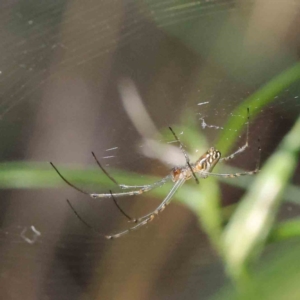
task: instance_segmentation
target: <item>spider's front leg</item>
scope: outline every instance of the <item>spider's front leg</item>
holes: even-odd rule
[[[150,186],[152,185],[143,185],[139,186],[139,185],[134,186],[122,184],[119,184],[119,187],[122,189],[139,189],[147,190],[152,187]]]
[[[220,159],[220,161],[225,161],[233,159],[236,155],[241,153],[245,151],[249,146],[249,135],[250,117],[250,111],[248,106],[247,111],[247,124],[246,139],[245,144],[237,150],[231,154],[227,156]]]

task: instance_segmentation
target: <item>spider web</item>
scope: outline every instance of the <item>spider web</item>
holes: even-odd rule
[[[166,176],[171,166],[184,164],[185,160],[170,134],[163,133],[171,125],[181,140],[185,140],[186,125],[194,119],[198,131],[207,141],[188,150],[194,160],[198,158],[207,146],[214,146],[224,130],[237,130],[225,126],[229,118],[247,120],[246,111],[236,114],[235,109],[247,98],[275,77],[296,64],[299,59],[299,1],[291,0],[276,3],[255,1],[217,0],[195,1],[170,0],[124,1],[43,1],[31,0],[5,1],[0,2],[0,132],[2,161],[43,162],[46,169],[48,160],[76,167],[95,164],[90,154],[92,150],[107,168],[124,169],[146,175]],[[5,299],[68,299],[72,298],[87,299],[162,299],[209,298],[224,282],[222,267],[200,232],[196,217],[186,208],[180,205],[170,205],[167,213],[148,228],[110,244],[100,239],[81,225],[64,202],[69,197],[87,219],[105,234],[128,225],[111,203],[90,201],[66,187],[66,190],[4,190],[1,197],[2,227],[0,234],[1,286]],[[257,155],[257,137],[261,139],[262,159],[267,160],[300,113],[300,84],[296,82],[277,93],[269,104],[261,107],[251,120],[249,140],[251,149],[229,164],[244,169],[254,169]],[[160,202],[156,199],[135,199],[121,204],[136,215],[149,211]],[[236,199],[241,191],[224,189],[224,199]],[[242,131],[237,141],[231,148],[242,146],[246,138]],[[287,214],[298,214],[298,208],[290,205]],[[47,180],[41,176],[41,187],[47,187]],[[293,183],[298,184],[300,174],[296,172]],[[250,106],[250,113],[257,108]],[[23,178],[24,183],[31,178]]]

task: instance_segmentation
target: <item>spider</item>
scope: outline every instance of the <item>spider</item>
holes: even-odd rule
[[[213,147],[209,148],[195,163],[191,163],[187,153],[184,149],[182,144],[170,126],[169,128],[175,139],[179,144],[180,149],[185,157],[186,163],[183,167],[175,167],[171,170],[170,174],[158,181],[148,185],[136,186],[131,186],[120,184],[104,169],[93,152],[91,152],[97,164],[110,180],[124,190],[129,189],[131,190],[117,193],[112,192],[99,194],[95,193],[89,193],[77,187],[68,181],[59,171],[51,161],[51,165],[64,182],[81,193],[88,195],[93,199],[102,198],[111,198],[117,207],[123,215],[136,224],[123,231],[110,235],[104,235],[97,231],[82,218],[71,204],[68,199],[67,202],[75,214],[86,226],[107,239],[112,239],[120,237],[128,233],[145,225],[153,220],[155,216],[162,212],[169,203],[176,192],[187,180],[194,178],[197,184],[199,183],[197,176],[204,179],[210,176],[233,178],[248,175],[253,175],[259,172],[260,157],[261,151],[260,145],[258,148],[259,154],[256,167],[253,171],[246,171],[246,172],[230,174],[212,173],[212,171],[218,162],[230,160],[234,158],[238,154],[242,153],[248,147],[250,115],[249,108],[247,108],[247,123],[246,140],[244,145],[231,154],[225,157],[221,157],[221,152]],[[128,196],[140,195],[156,188],[160,187],[171,180],[174,184],[170,191],[158,207],[151,212],[137,219],[131,219],[122,209],[118,204],[115,198],[119,197]]]

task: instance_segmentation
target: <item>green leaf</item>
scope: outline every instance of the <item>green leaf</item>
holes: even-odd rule
[[[226,260],[227,268],[232,277],[238,280],[245,269],[248,261],[260,251],[264,243],[273,224],[277,211],[279,205],[282,200],[282,194],[290,178],[294,171],[298,161],[298,156],[300,148],[300,117],[288,134],[285,136],[278,149],[268,160],[261,171],[256,177],[254,182],[238,206],[225,231],[223,236],[224,244],[224,255]]]

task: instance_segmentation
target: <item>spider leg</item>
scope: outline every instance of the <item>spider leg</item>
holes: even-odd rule
[[[137,186],[126,186],[126,188],[139,188],[141,189],[137,192],[141,191],[143,191],[139,193],[139,195],[161,186],[171,179],[171,178],[169,175],[161,180],[151,185]],[[113,196],[117,195],[110,192],[111,194],[111,198],[112,198],[114,203],[122,214],[130,221],[128,222],[137,223],[139,222],[139,219],[133,218],[130,217],[120,206],[117,201],[115,197]]]
[[[87,227],[94,232],[102,237],[109,239],[110,239],[110,236],[105,235],[96,230],[93,226],[86,222],[79,214],[71,203],[67,198],[66,200],[67,202],[70,207],[78,219]],[[127,216],[125,212],[123,212],[121,208],[119,208],[118,204],[115,202],[117,206],[122,212],[122,213],[130,219],[132,219],[128,216]],[[112,195],[112,194],[111,190],[110,193],[114,201],[115,201],[115,199]]]
[[[92,197],[91,194],[79,188],[68,181],[58,170],[52,162],[50,162],[51,165],[64,182],[81,193]],[[119,206],[114,197],[113,200],[116,206],[121,213],[128,219],[132,222],[135,222],[136,219],[132,219],[129,215],[125,213],[123,209]],[[102,168],[103,172],[111,179],[107,172]],[[73,210],[74,212],[74,210],[68,200],[68,202],[69,204]],[[112,198],[110,194],[108,194],[108,197]]]
[[[97,164],[104,174],[114,183],[119,186],[120,186],[118,182],[110,175],[100,163],[99,161],[94,153],[95,152],[91,152]]]
[[[171,179],[171,178],[172,177],[168,176],[162,179],[162,180],[157,182],[152,185],[140,186],[133,186],[135,187],[139,187],[144,189],[148,189],[148,190],[143,192],[143,193],[149,191],[153,189],[161,186]],[[129,217],[119,205],[116,200],[115,197],[112,197],[113,200],[118,209],[120,210],[123,215],[129,219],[129,222],[136,223],[140,222],[141,221],[139,217],[139,219]]]
[[[137,221],[137,219],[130,217],[120,206],[115,198],[116,197],[111,196],[111,199],[112,197],[114,203],[118,209],[129,221],[130,222],[136,223]],[[112,196],[112,192],[110,190],[110,192]]]
[[[111,194],[109,193],[104,193],[100,194],[92,193],[87,192],[79,188],[66,179],[58,170],[52,162],[50,162],[51,165],[64,182],[73,188],[81,193],[89,196],[95,199],[96,198],[112,198]],[[139,189],[141,190],[128,191],[130,192],[113,193],[114,197],[130,196],[142,194],[144,191],[144,189]],[[145,186],[148,187],[148,186],[149,185]]]
[[[127,191],[129,192],[112,193],[112,196],[115,197],[132,196],[136,195],[140,195],[151,190],[161,186],[165,184],[166,182],[171,180],[173,176],[169,175],[162,179],[150,185],[141,186],[141,188],[137,190]],[[111,198],[111,194],[109,193],[102,193],[100,194],[94,193],[89,195],[94,199],[99,198]]]
[[[152,221],[155,217],[157,215],[164,210],[166,206],[170,203],[171,199],[177,190],[183,185],[186,180],[185,178],[180,178],[174,185],[166,197],[162,202],[155,210],[148,214],[138,219],[137,220],[138,224],[118,233],[110,235],[105,238],[112,239],[118,238],[130,232],[131,231],[138,229]]]
[[[261,148],[259,145],[258,149],[259,155],[258,154],[258,159],[256,164],[256,168],[252,171],[248,171],[239,173],[232,173],[234,174],[226,173],[224,174],[218,173],[202,172],[201,175],[203,174],[205,176],[213,176],[229,178],[233,178],[241,176],[253,175],[259,172],[260,170],[259,171],[261,156]],[[260,144],[260,140],[258,140],[259,142]]]
[[[115,178],[111,176],[101,164],[99,160],[97,158],[94,152],[91,152],[97,164],[105,175],[114,183],[119,187],[122,189],[144,189],[151,186],[152,185],[138,185],[132,186],[123,184],[119,184],[115,179]]]
[[[166,207],[162,207],[168,205],[171,199],[171,198],[178,189],[179,188],[183,185],[186,180],[185,178],[183,182],[181,182],[182,180],[183,179],[179,179],[174,185],[167,196],[159,206],[153,211],[143,216],[136,219],[136,223],[138,223],[149,217],[154,214],[156,215],[164,209]],[[179,185],[177,188],[177,182]],[[167,202],[167,203],[165,202],[166,200]],[[180,183],[178,183],[179,181]]]
[[[76,190],[81,193],[89,196],[95,199],[100,198],[112,198],[114,202],[114,203],[120,212],[131,222],[137,223],[136,222],[138,221],[134,218],[131,218],[120,206],[117,202],[115,198],[116,197],[128,196],[139,195],[149,191],[157,187],[161,186],[171,179],[171,175],[166,176],[166,177],[159,181],[151,185],[137,186],[141,188],[140,189],[127,192],[119,193],[112,193],[110,190],[110,193],[106,193],[98,194],[89,193],[79,188],[67,180],[58,170],[52,162],[50,162],[51,166],[53,167],[56,172],[66,184],[70,186]],[[108,173],[105,171],[104,173],[108,176]],[[113,177],[109,176],[110,180]],[[96,160],[99,164],[100,165],[99,161],[97,160]],[[103,166],[101,169],[105,170],[104,169]],[[69,202],[68,202],[71,207],[72,207]]]
[[[247,109],[247,124],[246,139],[245,144],[237,150],[231,154],[227,156],[220,159],[219,161],[225,161],[233,159],[237,154],[241,153],[246,150],[249,146],[249,135],[250,117],[250,111],[248,106]]]
[[[154,219],[154,217],[164,210],[166,206],[167,205],[168,205],[172,197],[181,185],[185,182],[185,178],[182,178],[175,183],[173,187],[170,191],[169,193],[160,205],[151,213],[137,220],[142,220],[142,222],[141,222],[136,225],[129,228],[128,229],[113,235],[105,235],[96,230],[93,226],[86,222],[79,214],[68,199],[66,200],[68,204],[78,219],[87,227],[97,234],[107,239],[112,239],[120,237],[131,231],[139,228],[145,225]],[[110,190],[110,194],[113,199],[114,199],[114,195]]]
[[[97,164],[105,175],[114,183],[119,187],[122,189],[139,189],[143,188],[144,189],[148,187],[149,186],[150,188],[150,185],[147,185],[131,186],[123,184],[119,184],[115,179],[115,178],[111,176],[101,164],[97,158],[94,152],[91,152]]]
[[[199,184],[199,181],[194,172],[190,164],[190,160],[188,155],[184,149],[183,144],[182,144],[177,136],[171,127],[169,127],[170,130],[178,143],[179,143],[180,147],[181,150],[185,157],[186,163],[191,171],[194,178],[197,184]]]
[[[161,180],[150,185],[140,186],[142,187],[138,190],[134,190],[126,192],[114,193],[98,193],[100,194],[94,193],[89,193],[81,189],[74,185],[65,178],[58,170],[52,162],[50,162],[51,165],[64,182],[81,193],[88,195],[94,199],[99,198],[112,198],[112,194],[114,198],[115,197],[120,197],[129,196],[140,195],[164,184],[168,181],[171,180],[172,176],[170,175],[167,176]]]
[[[101,164],[97,158],[94,152],[92,152],[92,154],[97,164],[104,174],[114,183],[121,188],[122,188],[123,190],[125,185],[121,185],[116,181],[114,177],[111,176]],[[121,207],[117,202],[115,198],[113,196],[112,198],[114,203],[120,212],[131,222],[136,222],[136,219],[131,218]],[[133,186],[135,187],[126,186],[126,188],[142,188],[145,186]],[[110,193],[112,194],[111,190]]]
[[[93,226],[86,222],[79,214],[68,199],[66,199],[68,205],[69,205],[73,212],[80,221],[87,227],[94,232],[102,237],[107,238],[107,239],[111,237],[109,236],[105,236],[107,235],[102,234],[96,230]]]
[[[139,185],[133,186],[122,184],[121,184],[118,186],[122,189],[137,189],[149,187],[152,185]]]
[[[210,173],[208,172],[202,173],[206,176],[213,176],[229,178],[233,178],[243,176],[249,175],[253,175],[259,172],[260,170],[258,169],[254,169],[256,170],[244,172],[238,173],[232,173],[234,174],[228,173]]]
[[[50,162],[51,166],[53,167],[56,172],[66,184],[70,186],[79,192],[86,195],[90,195],[91,194],[77,187],[68,181],[58,170],[52,162]]]
[[[65,178],[58,170],[52,162],[50,162],[51,165],[64,182],[79,192],[85,195],[87,195],[93,198],[100,198],[95,196],[94,195],[94,194],[89,193],[81,189],[74,185]],[[124,210],[119,206],[115,198],[110,195],[113,193],[102,194],[102,196],[101,198],[112,198],[114,202],[114,203],[120,212],[128,219],[132,222],[136,222],[136,219],[131,218],[128,214],[126,214]],[[70,203],[68,199],[67,201],[69,205],[77,216],[79,217],[77,212],[74,209]],[[111,179],[111,178],[106,171],[102,168],[101,168],[107,176]],[[125,196],[123,195],[118,195],[121,196]],[[97,195],[99,196],[99,194],[95,194]],[[96,161],[99,163],[97,160]]]
[[[130,186],[129,185],[119,184],[105,169],[101,164],[94,153],[93,151],[92,154],[97,164],[106,176],[114,183],[119,187],[122,189],[139,189],[138,191],[134,191],[134,195],[138,195],[145,192],[149,191],[164,184],[170,178],[165,178],[161,181],[158,182],[151,185]],[[116,197],[112,197],[114,203],[122,214],[131,222],[137,223],[137,219],[131,218],[120,206],[115,198]],[[98,198],[99,194],[89,194],[94,198]],[[131,195],[131,191],[130,194],[124,194],[122,193],[123,196],[127,196]],[[114,196],[118,197],[122,195],[120,195],[115,193]]]

